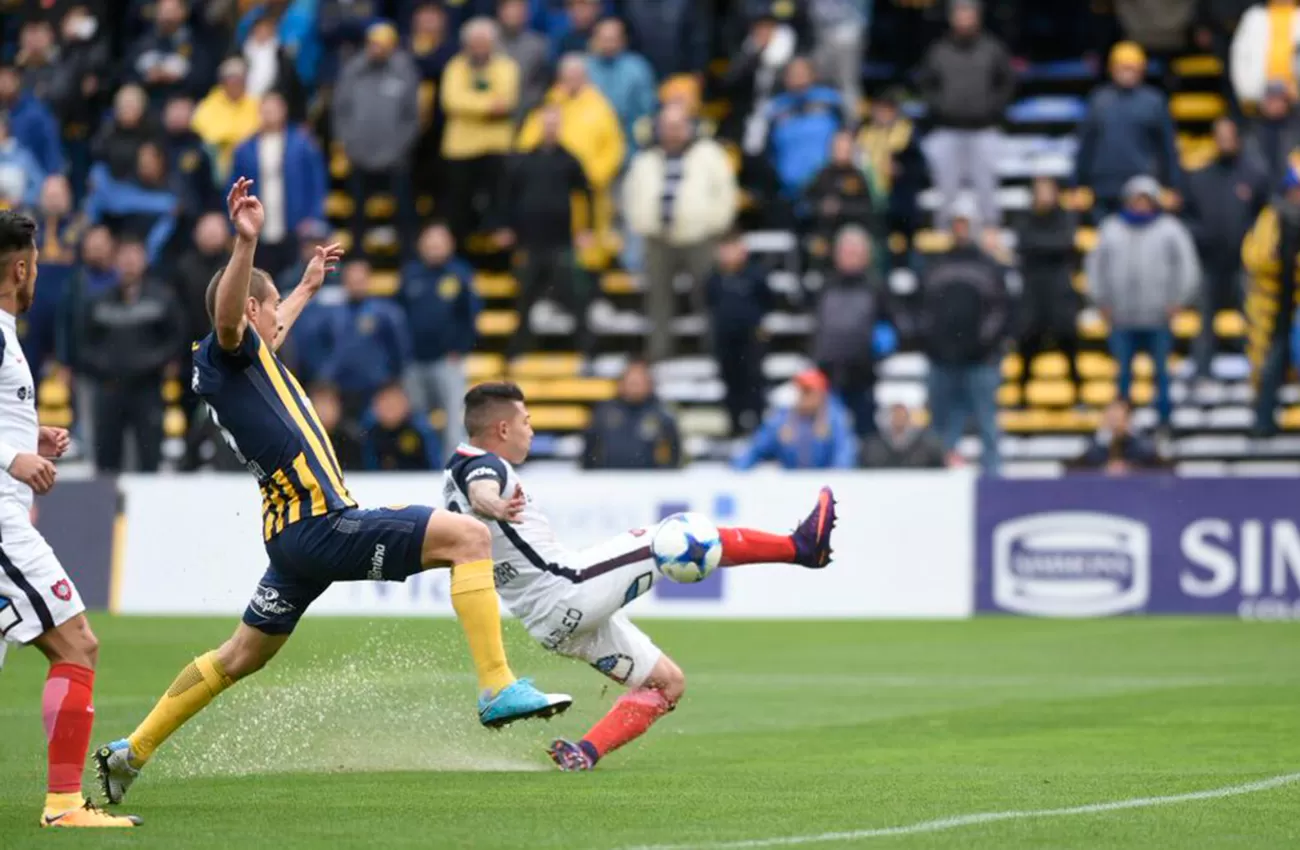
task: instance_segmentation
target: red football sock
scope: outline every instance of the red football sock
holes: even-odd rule
[[[55,663],[49,670],[43,694],[43,716],[48,748],[48,792],[53,793],[81,793],[82,775],[89,748],[94,717],[93,698],[94,670],[70,663]]]
[[[579,744],[593,761],[622,746],[645,733],[662,716],[673,707],[659,690],[641,687],[620,697],[608,713],[590,729]]]
[[[730,566],[763,563],[791,563],[795,556],[795,546],[792,538],[788,535],[781,535],[745,528],[719,528],[723,548],[721,566]]]

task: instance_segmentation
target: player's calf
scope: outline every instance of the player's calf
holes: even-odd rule
[[[554,741],[547,753],[562,771],[591,770],[601,758],[646,733],[657,720],[674,708],[685,692],[685,677],[683,671],[665,654],[658,661],[644,682],[618,698],[610,711],[575,744],[562,739]]]

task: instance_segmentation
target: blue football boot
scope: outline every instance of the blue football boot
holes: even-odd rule
[[[500,728],[519,720],[531,718],[550,718],[567,710],[572,703],[572,696],[565,694],[546,694],[536,688],[531,679],[526,678],[517,680],[494,695],[482,694],[479,699],[479,715],[481,724],[490,728]]]

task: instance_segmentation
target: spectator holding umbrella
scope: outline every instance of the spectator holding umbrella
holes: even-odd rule
[[[1112,49],[1109,62],[1112,82],[1097,89],[1090,96],[1087,113],[1079,129],[1079,147],[1076,156],[1076,183],[1093,191],[1098,218],[1102,218],[1120,209],[1122,188],[1132,177],[1153,174],[1159,182],[1176,193],[1182,189],[1182,175],[1175,142],[1175,132],[1165,96],[1157,89],[1143,82],[1147,62],[1145,52],[1134,42],[1121,42]]]
[[[1033,180],[1033,200],[1030,212],[1017,231],[1017,248],[1024,287],[1020,307],[1019,348],[1022,364],[1020,387],[1024,405],[1033,360],[1050,346],[1060,350],[1068,361],[1068,371],[1077,401],[1082,388],[1077,362],[1079,347],[1077,320],[1083,302],[1072,281],[1075,253],[1076,217],[1061,207],[1058,186],[1053,178],[1040,176]]]
[[[1193,241],[1185,225],[1175,216],[1165,213],[1159,206],[1160,185],[1151,177],[1141,176],[1130,179],[1124,188],[1124,209],[1101,223],[1097,248],[1087,259],[1093,298],[1111,324],[1110,349],[1119,367],[1117,387],[1120,398],[1130,400],[1133,358],[1139,351],[1146,351],[1154,361],[1159,422],[1163,428],[1170,426],[1172,414],[1168,361],[1173,347],[1173,335],[1168,324],[1177,311],[1196,302],[1201,271]]]
[[[855,467],[856,449],[850,416],[841,403],[831,395],[828,378],[815,368],[797,374],[793,381],[799,395],[794,405],[773,410],[749,443],[733,461],[735,469],[747,470],[764,461],[773,461],[786,469],[847,469]]]
[[[948,214],[954,247],[928,261],[921,274],[915,333],[929,359],[928,394],[933,424],[948,454],[955,450],[969,418],[973,417],[982,442],[981,464],[986,474],[997,475],[1001,470],[996,397],[1001,378],[1000,361],[1012,330],[1012,284],[1008,268],[980,247],[975,238],[980,222],[975,204],[960,200]]]

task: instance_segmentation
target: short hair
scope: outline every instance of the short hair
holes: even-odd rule
[[[260,302],[265,300],[275,294],[276,288],[273,281],[268,273],[255,267],[251,273],[249,295]],[[213,274],[205,294],[205,306],[210,322],[215,323],[215,311],[217,292],[220,281],[226,269],[225,264]]]
[[[513,382],[501,381],[480,384],[470,389],[464,397],[464,426],[469,436],[473,437],[484,432],[498,417],[497,412],[503,405],[526,402],[525,396],[521,388]]]
[[[18,252],[33,249],[36,244],[36,235],[37,225],[35,219],[28,215],[9,210],[0,211],[0,269],[7,269],[12,255]]]
[[[476,33],[480,33],[489,38],[495,44],[499,44],[499,29],[495,21],[489,17],[477,17],[469,20],[462,26],[460,34],[462,43],[469,41]]]

